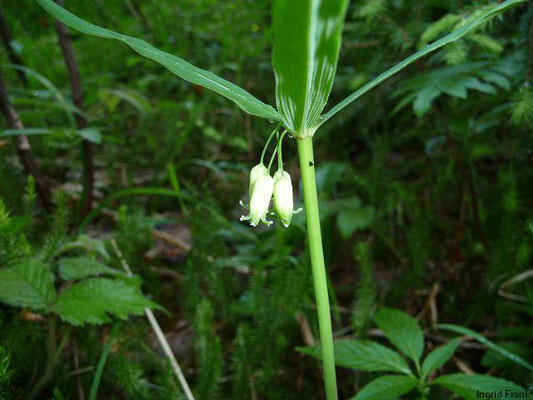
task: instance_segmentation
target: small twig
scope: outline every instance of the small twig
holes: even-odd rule
[[[21,162],[27,174],[33,176],[35,183],[37,193],[45,208],[49,210],[52,206],[50,189],[50,185],[45,179],[33,156],[29,140],[26,135],[18,135],[14,137],[15,146]],[[24,127],[15,109],[12,105],[7,94],[7,90],[4,83],[1,72],[0,73],[0,110],[4,116],[10,129],[17,130],[22,130]]]
[[[56,28],[59,42],[68,72],[71,87],[73,104],[79,109],[83,111],[84,107],[83,93],[81,77],[76,59],[74,50],[71,38],[65,25],[57,21]],[[92,147],[91,143],[86,140],[82,140],[81,147],[81,152],[83,167],[83,193],[81,203],[81,216],[84,217],[91,209],[94,184],[94,167]],[[77,128],[81,130],[88,127],[88,120],[82,115],[76,113],[75,118]],[[55,0],[60,6],[64,7],[64,0]]]
[[[475,373],[467,364],[466,362],[462,360],[457,357],[454,357],[453,360],[456,365],[460,370],[466,374],[470,375],[474,375]]]
[[[438,313],[436,303],[436,299],[437,295],[440,290],[440,283],[435,283],[432,287],[428,297],[424,306],[415,318],[415,319],[419,320],[429,311],[430,322],[432,326],[438,324]]]
[[[522,302],[528,302],[528,299],[526,297],[511,293],[505,290],[514,285],[528,279],[533,277],[533,269],[530,269],[521,273],[502,283],[498,289],[498,295],[507,299]]]
[[[80,369],[69,372],[66,376],[77,376],[81,375],[85,373],[92,372],[90,371],[94,370],[94,366],[86,366],[88,367],[80,368]]]
[[[309,321],[305,315],[301,313],[297,313],[296,318],[297,321],[300,328],[301,333],[303,340],[307,347],[308,346],[314,346],[316,343],[314,336],[310,327]]]
[[[149,321],[164,352],[169,360],[172,367],[186,395],[188,400],[195,400],[194,396],[176,359],[153,313],[149,308],[145,308],[144,311]],[[115,240],[112,238],[110,241],[121,263],[128,276],[132,276],[133,275],[131,270]]]
[[[75,370],[76,371],[80,370],[79,363],[79,356],[77,346],[77,342],[75,338],[74,337],[72,341],[73,355],[73,359]],[[76,376],[76,381],[79,399],[81,400],[85,400],[84,392],[81,380],[81,378],[80,373],[74,376]]]
[[[152,229],[152,235],[157,238],[161,239],[166,242],[175,246],[187,252],[191,250],[191,245],[180,239],[166,232],[156,229]]]

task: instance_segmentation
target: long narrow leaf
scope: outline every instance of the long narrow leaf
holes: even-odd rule
[[[122,41],[143,56],[157,62],[178,76],[190,82],[207,88],[216,92],[233,101],[242,109],[248,113],[272,120],[280,120],[280,114],[272,107],[264,103],[240,87],[208,71],[201,69],[178,57],[158,49],[142,40],[115,32],[95,25],[81,19],[56,4],[51,0],[36,0],[38,4],[54,17],[64,24],[83,33],[94,36]]]
[[[75,129],[67,128],[63,129],[35,128],[25,128],[21,129],[8,129],[0,132],[0,138],[5,137],[27,135],[25,136],[36,135],[51,135],[55,134],[66,135],[71,134],[79,136],[84,139],[92,143],[96,144],[100,144],[102,140],[101,133],[95,128],[87,128],[79,130]]]
[[[315,133],[312,129],[319,121],[320,116],[330,93],[337,65],[343,22],[348,0],[274,0],[273,17],[274,38],[273,61],[276,79],[276,102],[285,126],[297,136],[304,137]]]
[[[74,113],[75,113],[86,118],[87,117],[84,113],[69,102],[58,88],[48,79],[44,76],[38,72],[25,66],[10,64],[0,66],[3,68],[7,68],[14,69],[20,71],[29,76],[35,79],[50,91],[57,100],[64,110],[69,121],[72,126],[76,126],[75,122]]]
[[[498,353],[503,356],[529,370],[533,372],[533,365],[532,365],[519,356],[494,343],[486,338],[482,335],[472,330],[465,327],[452,324],[437,324],[434,328],[442,329],[465,335],[469,336],[490,348]]]
[[[502,3],[495,6],[491,9],[482,14],[477,18],[461,28],[434,42],[423,49],[405,59],[398,64],[384,72],[377,77],[366,84],[343,100],[322,116],[316,128],[317,128],[365,93],[412,63],[445,45],[457,40],[484,23],[508,9],[524,2],[524,0],[507,0]]]

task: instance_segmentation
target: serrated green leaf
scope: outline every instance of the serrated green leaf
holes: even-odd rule
[[[35,259],[30,259],[8,268],[0,269],[0,301],[10,305],[35,309],[45,309],[52,303],[55,298],[56,294],[54,286],[54,276],[47,264]]]
[[[405,360],[399,354],[388,348],[378,343],[364,340],[341,340],[334,343],[335,364],[342,367],[364,371],[384,371],[397,372],[409,375],[413,375]],[[319,346],[312,346],[308,347],[298,347],[297,350],[303,353],[314,357],[321,358],[321,350]]]
[[[395,399],[403,394],[407,393],[417,386],[417,380],[412,377],[401,375],[387,375],[375,379],[361,389],[352,400],[384,400]]]
[[[129,315],[141,315],[145,307],[157,309],[158,305],[144,297],[139,287],[121,280],[114,280],[106,278],[92,278],[80,282],[73,285],[60,294],[53,308],[53,310],[64,320],[74,325],[82,325],[86,323],[93,324],[102,324],[110,321],[110,314],[121,319],[127,319]]]
[[[66,257],[59,260],[59,273],[62,279],[67,280],[77,280],[92,276],[104,274],[117,275],[125,275],[122,271],[109,267],[101,263],[96,260],[85,257]]]
[[[74,15],[58,5],[52,0],[36,0],[38,4],[54,17],[64,24],[83,33],[98,37],[122,41],[138,53],[160,64],[181,78],[190,82],[207,88],[233,101],[242,109],[248,113],[272,120],[280,120],[280,115],[274,108],[264,103],[240,87],[208,71],[201,69],[178,57],[160,50],[140,39],[121,34],[92,24]]]
[[[520,357],[487,339],[482,335],[472,330],[465,327],[452,324],[439,324],[434,327],[440,329],[442,329],[469,336],[497,352],[503,356],[518,364],[531,371],[533,371],[533,365],[532,365]]]
[[[426,356],[422,365],[422,372],[425,377],[431,372],[437,369],[445,363],[454,353],[458,345],[459,341],[457,340],[452,340],[442,346],[438,347]]]
[[[430,383],[434,384],[438,384],[455,393],[467,400],[476,400],[480,398],[479,393],[501,392],[501,396],[497,398],[503,400],[529,397],[518,397],[517,394],[527,395],[527,392],[521,387],[512,382],[490,376],[482,375],[469,375],[461,373],[446,375],[439,377]]]
[[[276,103],[286,128],[298,136],[312,135],[329,96],[336,69],[341,41],[342,28],[348,0],[275,0],[273,7],[273,24],[274,36],[273,63],[276,79]]]
[[[333,107],[328,112],[321,116],[319,123],[317,128],[361,96],[379,84],[400,71],[409,65],[428,54],[446,45],[455,41],[508,9],[524,2],[524,0],[507,0],[499,4],[495,3],[493,7],[481,13],[474,19],[465,25],[449,34],[434,42],[423,49],[415,53],[394,66],[381,74],[374,79],[367,83]]]
[[[404,312],[396,309],[382,308],[378,310],[375,319],[376,325],[383,331],[385,335],[398,349],[417,363],[422,355],[424,344],[424,338],[423,333],[418,323],[411,316]]]

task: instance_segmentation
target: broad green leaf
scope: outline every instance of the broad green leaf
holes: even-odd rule
[[[437,369],[445,363],[454,353],[458,345],[458,340],[452,340],[442,346],[438,347],[426,356],[422,365],[422,372],[425,377],[431,372]]]
[[[479,393],[488,393],[493,392],[502,393],[498,399],[504,399],[529,398],[525,389],[512,382],[507,381],[503,379],[484,375],[469,375],[461,373],[445,375],[438,378],[431,382],[433,384],[438,384],[455,393],[467,400],[477,400],[480,398]],[[517,397],[520,393],[523,397]]]
[[[66,257],[59,260],[59,273],[62,279],[67,280],[77,280],[92,276],[104,274],[115,275],[125,275],[122,271],[109,267],[101,263],[96,260],[85,257]]]
[[[375,214],[375,210],[371,205],[366,207],[361,207],[354,209],[345,209],[340,212],[337,217],[337,223],[339,231],[344,239],[348,239],[356,230],[363,230],[369,227]]]
[[[463,335],[467,335],[471,337],[507,358],[516,363],[533,372],[533,366],[522,358],[515,354],[498,345],[487,339],[482,335],[470,329],[460,326],[452,324],[439,324],[434,327],[440,329],[442,329],[455,332]]]
[[[190,82],[207,88],[233,101],[242,109],[248,113],[272,120],[280,120],[280,116],[274,108],[264,103],[240,87],[208,71],[201,69],[178,57],[160,50],[142,40],[115,32],[92,24],[81,19],[59,6],[52,0],[36,0],[38,4],[54,17],[64,24],[83,33],[94,36],[122,41],[140,54],[160,64],[178,76]]]
[[[352,400],[383,400],[396,399],[403,394],[407,393],[417,386],[417,381],[415,378],[402,375],[387,375],[375,379],[361,389]]]
[[[348,0],[275,0],[273,7],[273,26],[274,34],[273,63],[276,80],[276,103],[285,127],[299,137],[312,136],[319,121],[320,115],[326,103],[330,93],[336,69],[341,41],[342,28]]]
[[[110,322],[109,313],[121,319],[127,319],[128,315],[141,315],[145,307],[152,308],[158,307],[155,303],[144,297],[139,287],[121,280],[114,280],[106,278],[92,278],[80,282],[73,285],[60,294],[53,308],[53,309],[62,319],[71,324],[76,325],[81,325],[86,323],[93,324],[100,324]]]
[[[365,371],[386,371],[397,372],[409,375],[413,374],[404,359],[397,353],[390,349],[378,343],[364,340],[342,340],[334,342],[335,364],[342,367]],[[310,347],[300,347],[296,350],[314,357],[321,358],[321,350],[319,346],[312,346]]]
[[[444,46],[457,40],[508,9],[523,3],[526,0],[507,0],[501,3],[495,3],[492,8],[480,14],[474,19],[467,24],[427,46],[421,50],[415,53],[381,74],[374,79],[364,85],[332,108],[320,118],[317,128],[361,96],[390,77],[402,70],[404,68],[426,55]]]
[[[402,352],[416,362],[418,362],[423,352],[424,340],[423,333],[418,323],[410,316],[406,313],[399,310],[386,308],[382,308],[377,312],[375,320],[376,324],[385,334],[388,339]]]
[[[8,268],[0,269],[0,301],[10,305],[35,309],[43,309],[49,307],[55,298],[56,294],[54,286],[54,276],[47,264],[35,259],[30,259]]]

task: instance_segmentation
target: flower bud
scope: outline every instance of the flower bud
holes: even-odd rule
[[[268,221],[266,218],[269,208],[270,201],[273,193],[274,185],[272,177],[268,173],[256,179],[253,185],[251,185],[250,212],[248,216],[241,216],[241,221],[250,220],[250,225],[255,227],[260,221],[267,225],[272,224],[272,221]]]
[[[280,169],[274,174],[274,209],[276,213],[281,220],[284,226],[288,227],[291,221],[293,214],[302,210],[293,211],[293,190],[290,176],[287,172]]]

